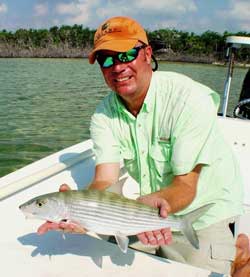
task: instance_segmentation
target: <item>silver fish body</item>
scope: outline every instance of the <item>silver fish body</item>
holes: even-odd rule
[[[71,190],[64,192],[56,192],[43,195],[34,198],[19,206],[23,213],[29,216],[58,223],[62,221],[74,223],[80,225],[86,229],[102,235],[111,235],[115,236],[119,246],[123,252],[127,252],[128,240],[127,236],[134,235],[143,232],[155,230],[170,227],[181,231],[195,248],[199,248],[199,243],[195,231],[192,226],[192,223],[210,208],[214,204],[208,204],[183,216],[172,216],[168,218],[160,218],[158,209],[146,205],[134,200],[128,199],[117,194],[105,191],[93,190]]]

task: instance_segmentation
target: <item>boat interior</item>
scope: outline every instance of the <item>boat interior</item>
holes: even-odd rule
[[[66,276],[70,275],[77,276],[89,276],[95,274],[102,274],[102,276],[133,276],[137,274],[148,276],[181,276],[223,276],[214,274],[209,271],[151,256],[129,249],[128,254],[121,253],[117,246],[100,239],[93,234],[85,236],[67,234],[63,235],[58,232],[49,232],[42,236],[36,235],[36,229],[43,222],[26,221],[18,206],[36,195],[57,191],[61,183],[66,183],[73,189],[83,189],[91,182],[94,172],[95,160],[92,148],[92,140],[87,140],[46,157],[12,173],[0,178],[0,212],[7,221],[0,230],[0,250],[2,262],[1,271],[10,276],[18,276],[19,271],[24,276]],[[229,65],[225,87],[222,112],[219,118],[219,123],[224,134],[226,140],[232,147],[239,160],[244,182],[244,198],[245,214],[238,219],[235,226],[235,234],[243,232],[250,234],[250,122],[242,108],[247,107],[250,102],[249,98],[242,98],[237,105],[232,116],[227,116],[227,107],[230,90],[230,83],[233,76],[233,61],[236,50],[241,47],[250,47],[250,38],[228,37],[228,45]],[[127,178],[122,186],[113,186],[109,189],[130,198],[137,198],[139,194],[138,184],[130,177],[129,177],[121,161],[121,178]],[[145,262],[150,266],[144,267]],[[166,265],[168,269],[166,274]]]

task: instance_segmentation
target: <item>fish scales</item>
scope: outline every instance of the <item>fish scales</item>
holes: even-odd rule
[[[71,214],[74,218],[78,218],[83,221],[91,220],[91,216],[95,218],[97,217],[99,218],[98,222],[117,225],[119,227],[126,228],[130,225],[130,228],[140,229],[147,228],[150,230],[153,228],[159,228],[169,227],[165,220],[158,215],[158,210],[146,207],[146,213],[145,214],[145,209],[138,209],[137,205],[133,205],[133,208],[127,208],[128,204],[118,206],[117,209],[109,203],[99,202],[95,202],[96,205],[94,205],[91,199],[89,204],[88,201],[85,203],[86,198],[84,201],[79,200],[71,204]],[[149,214],[147,211],[151,211]],[[180,225],[177,223],[178,227]],[[82,207],[82,209],[79,208]]]
[[[105,209],[105,208],[109,209],[111,208],[113,212],[117,211],[118,212],[122,212],[125,214],[130,214],[130,212],[133,214],[137,214],[141,212],[143,213],[141,214],[147,216],[151,216],[154,218],[158,218],[158,210],[142,204],[138,202],[133,200],[138,205],[132,205],[135,203],[126,203],[125,201],[121,202],[122,201],[111,202],[106,199],[99,201],[95,199],[80,198],[78,199],[72,199],[70,206],[73,201],[76,205],[83,205],[84,202],[87,207],[89,205],[91,209],[97,207],[101,209]]]
[[[119,217],[128,221],[134,220],[138,221],[148,222],[152,225],[154,223],[161,224],[161,226],[166,226],[166,222],[164,225],[164,219],[159,216],[158,210],[139,203],[135,201],[133,201],[137,203],[135,204],[133,203],[132,207],[127,205],[124,200],[125,205],[120,205],[119,203],[115,203],[118,205],[112,205],[108,202],[102,201],[89,200],[87,201],[80,199],[76,202],[74,198],[74,204],[76,208],[83,207],[84,213],[88,208],[89,204],[89,213],[96,213],[96,216],[101,215],[111,215],[112,218],[115,217],[119,220]],[[176,222],[174,220],[170,223]]]
[[[105,205],[105,204],[115,206],[118,208],[125,208],[123,207],[135,209],[134,208],[138,210],[149,211],[151,214],[153,210],[153,213],[157,211],[157,209],[151,207],[138,202],[134,200],[128,199],[120,196],[114,193],[104,194],[100,191],[94,190],[87,190],[83,191],[80,191],[71,195],[70,199],[74,201],[86,201],[93,202]],[[109,195],[106,197],[104,196]]]
[[[101,217],[106,220],[110,220],[108,219],[114,220],[114,219],[118,222],[129,224],[128,223],[136,224],[138,223],[140,224],[151,225],[157,224],[166,227],[166,222],[163,222],[165,221],[160,219],[156,220],[148,220],[148,218],[138,218],[138,216],[134,217],[120,215],[122,216],[120,217],[115,216],[112,212],[109,214],[108,215],[106,211],[102,211],[98,213],[98,217],[97,218]],[[83,210],[82,211],[78,209],[79,210],[71,210],[70,215],[72,216],[76,216],[83,217],[85,216],[90,219],[92,218],[96,218],[97,214],[96,212]],[[172,221],[170,221],[167,223],[172,225],[176,222]]]
[[[122,217],[131,219],[139,217],[138,216],[138,214],[146,220],[150,221],[154,220],[158,222],[159,218],[161,220],[163,219],[159,217],[158,212],[159,211],[155,211],[151,213],[144,212],[143,210],[131,209],[127,209],[126,207],[120,208],[114,207],[110,205],[106,205],[101,203],[92,203],[94,202],[89,203],[85,203],[85,201],[80,201],[71,204],[70,207],[71,210],[77,210],[88,211],[97,215],[100,213],[104,214],[105,213],[110,214],[110,213],[114,216],[118,217]]]
[[[119,213],[114,213],[112,209],[104,211],[100,209],[95,209],[93,212],[93,209],[87,209],[86,205],[81,211],[78,206],[77,210],[71,207],[70,214],[72,218],[76,221],[81,222],[83,226],[87,224],[91,224],[95,225],[91,228],[94,228],[97,223],[100,230],[100,225],[104,225],[105,227],[110,228],[111,224],[112,224],[113,229],[126,231],[128,229],[134,230],[133,234],[139,231],[146,230],[159,229],[167,227],[167,222],[157,216],[153,217],[151,221],[149,218],[134,214],[125,214],[125,210],[123,214]]]
[[[153,217],[148,220],[158,219],[157,220],[160,218],[158,214],[159,214],[158,210],[147,206],[146,205],[142,206],[141,206],[139,202],[139,205],[134,205],[132,206],[127,204],[123,205],[116,201],[115,205],[113,205],[113,203],[101,201],[97,201],[94,199],[84,199],[84,200],[80,198],[78,201],[75,198],[72,202],[77,206],[83,206],[85,202],[86,207],[86,209],[89,204],[91,210],[96,210],[94,211],[99,212],[107,209],[107,210],[111,209],[113,214],[118,216],[120,215],[125,216],[127,215],[131,217],[131,216],[135,214],[136,215],[140,214],[141,216],[145,216],[145,218],[151,217]]]

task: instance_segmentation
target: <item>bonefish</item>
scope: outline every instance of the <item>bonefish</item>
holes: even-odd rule
[[[128,236],[169,227],[182,232],[187,239],[195,248],[199,249],[199,242],[195,231],[192,224],[196,220],[210,208],[213,204],[207,204],[193,211],[181,216],[172,216],[168,218],[163,218],[159,216],[159,210],[155,208],[146,205],[135,200],[129,199],[117,194],[111,192],[95,190],[70,190],[63,192],[56,192],[45,194],[34,198],[19,206],[20,210],[28,217],[33,217],[58,223],[62,221],[79,225],[90,231],[94,232],[101,235],[111,235],[115,236],[118,245],[123,252],[127,251],[129,241]]]

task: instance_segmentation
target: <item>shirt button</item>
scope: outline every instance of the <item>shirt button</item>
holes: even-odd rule
[[[143,174],[143,178],[147,177],[146,176],[146,174]]]
[[[138,127],[141,128],[141,124],[138,124]]]
[[[145,152],[143,149],[141,152],[142,156]]]

